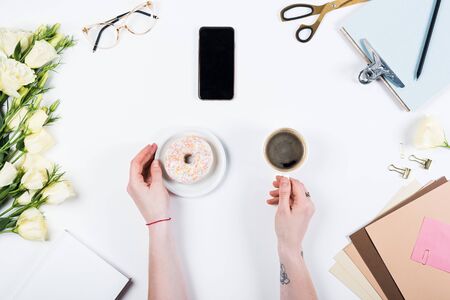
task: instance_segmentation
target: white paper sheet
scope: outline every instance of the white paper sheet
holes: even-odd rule
[[[17,300],[29,300],[34,299],[57,300],[76,300],[85,299],[108,300],[115,299],[128,283],[130,279],[119,271],[82,243],[66,230],[63,235],[56,240],[54,245],[28,277],[12,299]]]

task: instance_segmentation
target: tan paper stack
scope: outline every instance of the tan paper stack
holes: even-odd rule
[[[450,293],[450,274],[446,272],[415,262],[410,258],[424,218],[433,218],[450,224],[450,185],[445,178],[441,178],[422,187],[417,182],[413,182],[399,191],[383,211],[371,222],[354,233],[350,235],[351,243],[335,256],[336,262],[329,271],[334,275],[361,299],[445,299]]]

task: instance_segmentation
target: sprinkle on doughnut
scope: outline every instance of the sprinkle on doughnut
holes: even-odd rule
[[[188,184],[196,183],[206,177],[210,171],[213,164],[214,158],[211,147],[207,141],[200,137],[191,135],[174,140],[167,148],[164,158],[164,166],[166,171],[170,178],[179,183]]]

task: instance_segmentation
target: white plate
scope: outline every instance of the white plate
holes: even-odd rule
[[[181,197],[199,197],[207,194],[214,190],[222,181],[226,172],[227,161],[225,151],[223,146],[219,139],[215,135],[208,131],[203,129],[198,129],[186,129],[171,135],[160,143],[157,158],[161,161],[161,165],[163,170],[163,177],[166,188],[172,193]],[[203,138],[208,142],[212,149],[214,157],[214,162],[210,172],[206,177],[198,182],[191,184],[185,184],[179,183],[169,178],[164,168],[164,164],[162,160],[167,149],[173,140],[180,138],[187,135],[195,135]]]

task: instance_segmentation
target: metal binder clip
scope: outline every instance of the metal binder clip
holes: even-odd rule
[[[373,48],[370,44],[367,39],[362,39],[361,42],[363,47],[364,53],[368,59],[371,63],[367,65],[367,67],[361,71],[358,78],[360,83],[364,84],[368,84],[382,77],[389,81],[396,86],[402,88],[406,86],[403,83],[394,72],[381,57]]]
[[[423,168],[428,170],[430,168],[432,161],[431,159],[423,159],[419,158],[414,155],[410,155],[409,158],[410,161],[414,161],[417,162],[423,166]]]
[[[402,169],[397,167],[392,164],[388,166],[388,170],[396,172],[402,175],[402,178],[407,179],[409,176],[411,172],[411,169],[407,168]]]

